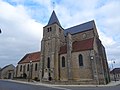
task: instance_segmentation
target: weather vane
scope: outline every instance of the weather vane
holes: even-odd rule
[[[53,11],[55,8],[55,2],[52,2]]]

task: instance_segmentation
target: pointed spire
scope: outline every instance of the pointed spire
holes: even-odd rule
[[[50,24],[56,23],[60,26],[61,26],[57,17],[54,10],[53,10],[52,14],[47,25],[52,25]]]

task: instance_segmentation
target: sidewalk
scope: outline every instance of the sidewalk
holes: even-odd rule
[[[120,85],[120,81],[116,81],[115,83],[115,81],[111,81],[109,84],[105,85],[58,85],[52,84],[48,84],[37,82],[27,82],[14,80],[4,80],[6,81],[10,81],[20,83],[29,84],[34,85],[38,85],[50,87],[107,87]]]
[[[112,81],[108,84],[106,85],[109,86],[115,86],[120,85],[120,80],[118,81]]]

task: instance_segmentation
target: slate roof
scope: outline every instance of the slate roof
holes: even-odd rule
[[[120,68],[115,68],[111,71],[109,72],[112,74],[116,73],[117,75],[117,73],[120,74]]]
[[[18,63],[19,64],[25,63],[29,63],[30,61],[35,62],[39,62],[40,60],[40,52],[33,52],[35,53],[30,53],[25,55]]]
[[[91,39],[88,39],[80,41],[76,41],[72,43],[72,52],[76,52],[81,51],[89,50],[93,49],[93,46],[94,38],[89,38]],[[63,54],[67,53],[67,45],[63,45],[65,46],[60,47],[60,51],[59,54]]]
[[[60,26],[61,26],[59,21],[55,13],[55,11],[53,11],[51,16],[47,25],[50,25],[56,23]]]
[[[10,66],[14,67],[14,68],[16,67],[12,64],[8,64],[10,65],[7,65],[1,69],[0,70],[1,71],[9,67]]]
[[[71,27],[64,30],[65,35],[68,33],[74,34],[85,31],[90,30],[94,28],[94,24],[95,24],[94,20],[87,22],[82,24]]]
[[[75,34],[81,32],[93,29],[95,24],[94,20],[91,21],[78,25],[65,29],[64,28],[64,33],[66,37],[67,33]],[[47,25],[50,25],[56,23],[60,26],[61,26],[59,21],[54,10],[53,10],[52,14]]]

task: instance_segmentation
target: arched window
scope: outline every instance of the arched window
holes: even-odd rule
[[[37,71],[37,62],[35,65],[35,71]]]
[[[50,68],[50,58],[48,56],[47,63],[47,68]]]
[[[80,53],[79,58],[79,66],[83,66],[83,57]]]
[[[29,71],[29,63],[27,66],[27,71]]]
[[[20,73],[22,70],[22,64],[20,67]]]
[[[62,67],[65,67],[65,57],[63,55],[62,60]]]

